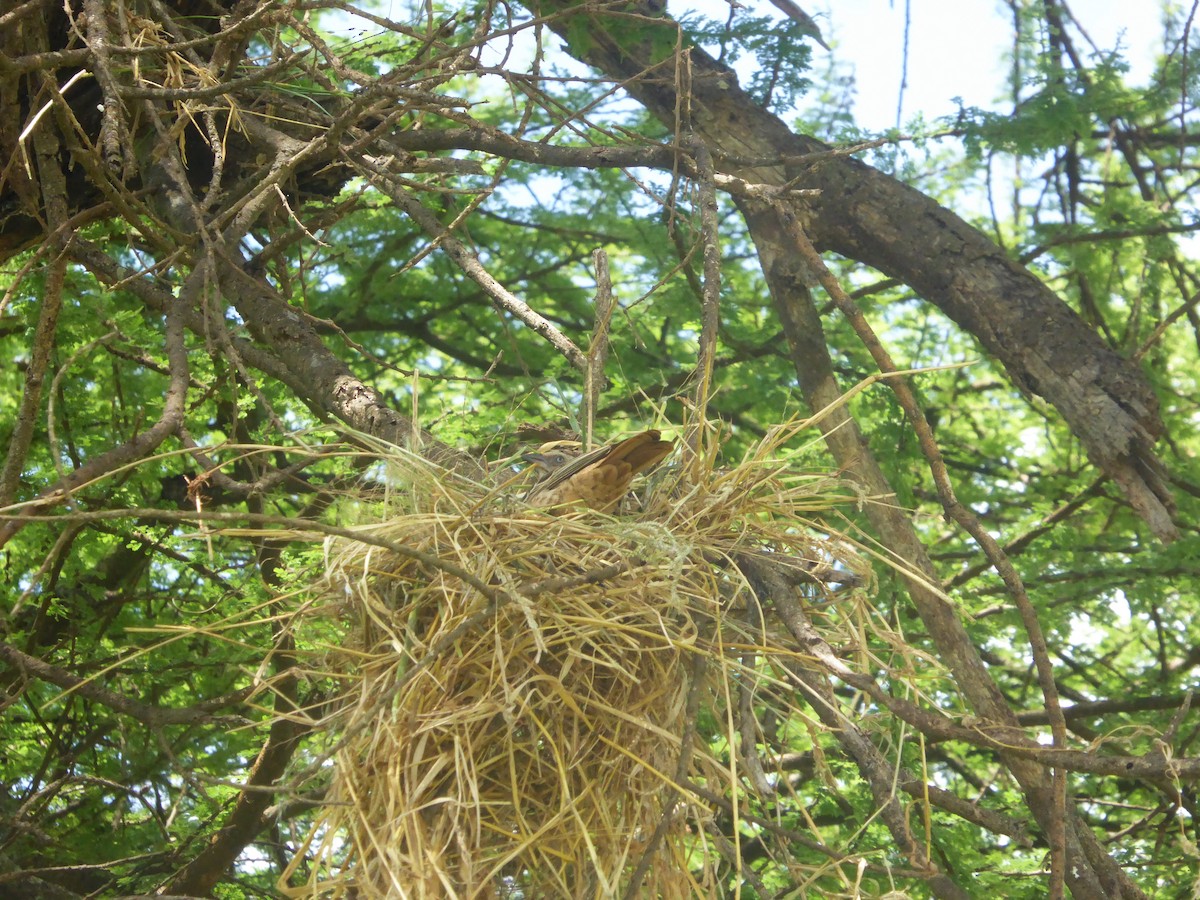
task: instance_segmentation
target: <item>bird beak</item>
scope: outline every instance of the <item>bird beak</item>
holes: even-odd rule
[[[533,452],[526,452],[521,454],[521,459],[533,465],[540,465],[545,467],[547,462],[544,454]]]

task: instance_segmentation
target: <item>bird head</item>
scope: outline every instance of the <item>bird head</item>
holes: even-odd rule
[[[546,443],[540,446],[536,451],[523,453],[522,458],[533,466],[551,472],[578,458],[581,451],[581,445],[574,441],[559,440]]]

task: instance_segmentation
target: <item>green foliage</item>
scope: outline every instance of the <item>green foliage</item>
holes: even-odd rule
[[[589,8],[585,13],[568,17],[563,36],[572,55],[585,57],[599,46],[612,46],[618,54],[632,56],[636,50],[645,50],[654,64],[666,62],[674,56],[680,45],[680,31],[674,21],[660,20],[661,10],[650,3],[632,3],[607,5],[601,13]]]
[[[153,892],[204,850],[229,819],[277,714],[323,716],[340,692],[322,664],[353,626],[330,613],[298,645],[275,600],[303,594],[324,550],[309,537],[182,517],[192,509],[348,527],[370,520],[388,483],[361,448],[330,427],[327,400],[254,364],[263,332],[224,299],[197,313],[209,326],[186,332],[189,378],[183,426],[153,453],[86,485],[4,545],[0,568],[11,591],[0,613],[4,645],[151,709],[179,709],[254,689],[190,723],[150,724],[108,702],[7,665],[0,673],[8,697],[0,719],[0,859],[26,869],[47,868],[79,895]],[[1196,755],[1191,718],[1171,723],[1197,676],[1200,489],[1194,179],[1192,107],[1198,70],[1181,52],[1165,56],[1149,86],[1131,85],[1121,56],[1097,52],[1079,68],[1038,43],[1023,45],[1011,114],[964,108],[954,125],[959,142],[901,144],[895,135],[869,159],[972,220],[1042,278],[1121,355],[1137,358],[1161,402],[1167,464],[1185,536],[1162,548],[1116,486],[1101,476],[1055,410],[1017,389],[977,340],[915,293],[848,259],[831,263],[900,366],[929,369],[910,378],[960,500],[1007,549],[1046,636],[1064,704],[1111,701],[1113,710],[1070,720],[1072,747],[1099,753]],[[264,215],[240,247],[352,374],[445,442],[491,462],[512,456],[521,423],[578,423],[583,379],[538,333],[495,305],[420,229],[368,183],[364,162],[332,192],[283,183],[314,198]],[[685,421],[701,325],[702,252],[696,187],[674,172],[642,167],[555,167],[468,148],[419,152],[406,183],[502,284],[586,350],[595,322],[595,249],[606,251],[618,304],[597,418],[602,438],[647,425]],[[576,149],[670,142],[671,130],[534,39],[524,21],[501,8],[447,4],[397,11],[404,27],[370,37],[327,35],[339,71],[295,28],[254,34],[253,50],[309,49],[303,61],[238,99],[266,122],[290,121],[305,140],[362,98],[369,80],[396,78],[345,131],[348,145],[392,129],[403,138],[468,127]],[[861,896],[929,892],[880,819],[870,783],[819,717],[773,722],[772,690],[808,697],[781,672],[755,672],[756,744],[731,746],[725,709],[702,709],[696,738],[736,769],[746,752],[779,764],[777,795],[744,794],[738,820],[714,807],[714,821],[748,848],[743,862],[769,891],[825,897],[847,889],[862,858]],[[15,503],[35,500],[61,477],[145,432],[161,413],[170,381],[162,311],[146,303],[133,280],[113,287],[72,263]],[[839,701],[894,769],[1022,825],[1014,837],[903,793],[915,839],[971,896],[1045,897],[1045,842],[1015,781],[990,749],[929,739],[836,679]],[[913,427],[884,384],[872,385],[849,404],[903,507],[911,510],[949,596],[1007,701],[1019,712],[1044,710],[1021,615],[974,541],[947,521]],[[864,139],[844,101],[849,84],[816,81],[807,42],[797,26],[739,14],[731,24],[662,18],[634,7],[564,19],[567,49],[644,48],[660,63],[691,41],[740,73],[755,102],[801,120],[846,142]],[[754,245],[731,200],[718,201],[721,269],[720,337],[709,414],[722,425],[725,463],[779,423],[807,413]],[[1072,772],[1069,784],[1087,821],[1148,893],[1172,891],[1197,877],[1188,787]],[[862,507],[847,505],[842,526],[880,556],[849,659],[902,698],[962,722],[971,717],[883,548],[872,545]],[[0,442],[11,447],[52,262],[31,252],[6,262],[0,353]],[[320,778],[283,797],[213,893],[224,897],[269,895],[311,825]],[[79,232],[155,289],[176,297],[207,249],[201,241],[161,260],[137,237],[162,230],[148,216]],[[843,316],[826,310],[821,324],[843,390],[877,370]],[[313,766],[332,738],[319,730],[300,736],[288,774]],[[821,627],[850,615],[833,599],[803,585],[806,608]],[[765,820],[787,831],[787,860],[764,852]],[[833,466],[816,436],[799,459],[819,472]],[[753,895],[733,866],[715,891]],[[482,21],[507,33],[482,48],[476,31]],[[930,247],[930,263],[952,273],[956,262]]]
[[[814,86],[808,75],[812,62],[812,41],[806,30],[791,19],[780,21],[771,17],[746,14],[721,22],[701,16],[683,18],[688,36],[698,45],[714,52],[719,60],[739,72],[749,72],[742,86],[754,99],[757,104],[766,108],[789,110]]]

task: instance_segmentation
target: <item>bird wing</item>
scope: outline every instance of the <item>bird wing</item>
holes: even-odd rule
[[[537,495],[551,492],[580,472],[602,462],[613,465],[613,477],[623,477],[627,480],[658,463],[670,453],[674,446],[674,441],[660,441],[660,431],[652,429],[632,436],[615,444],[600,447],[576,458],[554,470],[532,488],[526,496],[527,501]]]
[[[631,437],[612,446],[611,453],[607,455],[607,461],[614,463],[622,462],[628,465],[633,476],[659,463],[670,453],[674,446],[674,441],[660,441],[661,433],[656,430],[648,430]]]
[[[597,448],[572,460],[549,472],[546,477],[537,482],[527,494],[527,499],[537,494],[550,491],[570,478],[578,472],[603,458],[613,451],[614,446],[610,445]]]

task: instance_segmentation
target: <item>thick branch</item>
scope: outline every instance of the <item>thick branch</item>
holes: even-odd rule
[[[944,599],[935,570],[908,514],[896,503],[894,491],[841,399],[820,318],[813,304],[808,284],[813,275],[791,247],[786,227],[773,206],[744,202],[741,208],[749,223],[777,311],[784,327],[802,391],[812,410],[827,410],[827,420],[822,423],[826,442],[840,467],[861,484],[869,501],[863,508],[882,543],[894,553],[896,571],[905,579],[915,606],[956,683],[976,712],[1010,732],[1017,744],[1024,740],[1016,729],[1016,719],[977,652],[954,608]],[[1004,760],[1025,790],[1035,817],[1045,826],[1055,817],[1054,789],[1045,771],[1018,755],[1011,754]],[[1081,865],[1072,886],[1078,896],[1103,896],[1098,877]],[[1096,842],[1090,833],[1079,827],[1077,839],[1069,829],[1070,859],[1081,859],[1080,842]],[[1126,880],[1110,859],[1104,865],[1110,883]],[[924,731],[934,723],[928,721],[919,726]],[[1128,896],[1138,896],[1134,888]]]
[[[110,690],[93,680],[80,677],[25,653],[6,643],[0,643],[0,659],[13,668],[127,715],[151,727],[209,722],[215,720],[214,711],[234,705],[242,701],[256,688],[248,687],[224,696],[210,699],[189,707],[164,707],[147,704]]]
[[[311,319],[286,303],[265,283],[231,266],[224,274],[227,292],[233,297],[245,319],[265,347],[260,348],[242,338],[231,336],[231,345],[251,365],[292,388],[311,407],[373,437],[398,445],[417,443],[428,457],[457,471],[475,474],[481,472],[476,460],[445,445],[390,408],[380,394],[352,373],[349,367],[323,344]],[[73,258],[89,268],[102,282],[131,291],[151,309],[162,312],[175,300],[151,281],[123,267],[96,246],[77,240],[73,247]],[[182,312],[185,325],[200,337],[208,337],[209,323],[193,309]]]
[[[176,875],[160,893],[188,895],[207,895],[244,849],[263,828],[262,812],[272,802],[273,792],[267,790],[257,791],[253,788],[271,788],[283,774],[297,747],[300,738],[308,731],[308,726],[281,715],[271,726],[269,736],[253,766],[246,785],[226,823],[212,838],[208,846]]]
[[[1114,478],[1139,514],[1163,541],[1178,537],[1171,516],[1174,507],[1152,446],[1162,431],[1157,399],[1139,367],[1109,349],[1077,314],[1017,262],[1011,260],[988,237],[925,195],[853,158],[825,155],[807,164],[749,167],[722,165],[722,171],[754,183],[818,190],[819,198],[792,207],[816,246],[868,264],[906,283],[978,339],[1003,364],[1018,389],[1045,397],[1054,405],[1087,448],[1092,460]],[[792,132],[782,120],[759,106],[739,87],[735,73],[697,48],[689,49],[689,91],[682,97],[674,79],[675,61],[655,56],[656,31],[677,27],[667,20],[641,29],[637,40],[617,37],[631,30],[609,27],[601,5],[559,0],[544,0],[537,7],[544,12],[573,12],[586,18],[588,40],[572,47],[569,36],[579,24],[572,16],[554,20],[552,26],[568,39],[568,50],[619,82],[668,128],[676,128],[678,110],[691,110],[691,127],[720,161],[720,155],[778,158],[829,151],[827,144]]]

